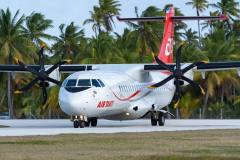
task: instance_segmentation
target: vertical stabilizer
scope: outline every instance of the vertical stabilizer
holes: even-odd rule
[[[166,11],[166,17],[165,21],[164,34],[160,50],[158,56],[159,59],[165,63],[173,63],[173,53],[174,35],[174,23],[172,18],[174,15],[174,7],[169,7]]]

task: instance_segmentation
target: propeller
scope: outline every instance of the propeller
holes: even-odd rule
[[[38,84],[42,89],[43,100],[43,104],[45,104],[47,100],[48,95],[47,94],[47,87],[49,86],[49,82],[51,82],[57,85],[60,85],[61,83],[61,82],[50,77],[49,76],[52,72],[60,66],[66,63],[69,63],[69,60],[66,60],[60,61],[52,66],[46,70],[44,63],[44,53],[43,55],[44,50],[44,46],[42,46],[38,54],[39,56],[39,70],[36,69],[30,66],[28,66],[16,58],[15,59],[16,63],[17,63],[22,67],[24,68],[29,72],[36,76],[36,78],[32,80],[32,81],[22,88],[18,90],[15,91],[16,94],[26,92],[30,89],[36,84]]]
[[[197,66],[201,64],[202,64],[206,63],[202,61],[193,63],[182,69],[181,68],[181,52],[184,45],[185,44],[181,44],[179,48],[177,50],[176,55],[175,68],[173,69],[163,62],[156,56],[155,55],[155,60],[157,63],[157,64],[171,73],[169,76],[161,81],[150,86],[148,87],[151,88],[156,88],[160,87],[168,82],[173,79],[174,79],[174,83],[176,87],[174,98],[175,102],[176,102],[174,106],[176,108],[178,104],[181,97],[181,85],[182,81],[188,82],[194,89],[199,89],[204,96],[205,93],[202,87],[198,84],[192,80],[183,75],[185,74],[185,73]]]

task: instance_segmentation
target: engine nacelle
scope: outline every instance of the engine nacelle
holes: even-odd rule
[[[142,99],[134,102],[133,102],[131,106],[127,109],[126,114],[129,118],[130,119],[135,119],[143,117],[150,109],[151,107],[152,106],[143,99]]]
[[[59,81],[61,80],[61,75],[59,71],[59,68],[57,68],[49,74],[49,77]],[[51,82],[48,82],[49,85],[48,86],[49,88],[57,85]],[[49,65],[45,66],[45,68],[46,70],[50,68],[52,65]]]

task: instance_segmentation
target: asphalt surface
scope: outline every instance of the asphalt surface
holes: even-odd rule
[[[182,131],[199,130],[222,129],[240,129],[240,120],[166,120],[165,126],[150,126],[150,120],[146,120],[140,119],[142,120],[122,121],[118,121],[98,120],[98,127],[78,128],[73,128],[73,123],[69,120],[0,120],[0,125],[10,126],[6,128],[0,128],[0,136],[23,136],[44,135],[48,135],[69,134],[80,134],[99,133],[101,134],[106,133],[139,132],[146,132],[177,131]]]

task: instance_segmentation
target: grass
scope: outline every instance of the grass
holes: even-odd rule
[[[0,137],[0,159],[17,160],[30,160],[34,159],[39,160],[45,159],[50,160],[82,160],[80,159],[103,160],[107,159],[116,160],[135,160],[133,159],[142,160],[187,160],[226,160],[240,160],[240,130],[214,130],[210,131],[201,131],[167,132],[139,133],[102,134],[88,134],[48,136],[20,137]]]

